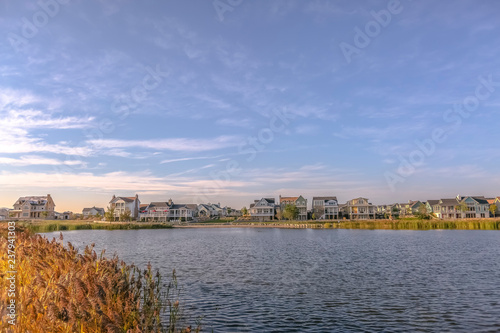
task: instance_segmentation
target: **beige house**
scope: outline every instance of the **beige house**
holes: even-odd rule
[[[343,214],[346,214],[349,218],[354,220],[361,219],[375,219],[376,207],[371,204],[367,198],[359,198],[353,199],[347,202],[343,209],[344,209]]]
[[[114,194],[109,204],[109,208],[114,210],[114,214],[115,220],[119,219],[120,215],[126,212],[130,212],[131,217],[137,219],[139,215],[140,200],[137,194],[135,197],[116,197]]]
[[[297,218],[297,220],[307,220],[307,199],[304,199],[301,195],[297,197],[282,197],[280,194],[279,199],[279,209],[283,212],[287,204],[288,205],[295,205],[298,209],[299,210],[299,214]]]
[[[55,219],[55,214],[54,210],[55,208],[55,204],[50,194],[45,195],[47,196],[32,196],[20,197],[14,204],[14,210],[10,211],[12,217],[20,219]]]
[[[168,201],[156,202],[152,202],[148,205],[142,205],[138,217],[140,221],[150,222],[159,221],[157,222],[178,221],[191,221],[195,217],[197,209],[197,204],[175,204],[170,198]]]

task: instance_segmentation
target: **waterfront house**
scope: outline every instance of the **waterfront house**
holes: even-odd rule
[[[88,208],[84,208],[82,211],[83,218],[90,218],[99,215],[102,217],[104,217],[105,212],[104,208],[98,208],[94,206],[95,207]]]
[[[282,197],[280,194],[279,199],[279,205],[278,209],[282,212],[284,212],[286,205],[295,205],[298,209],[299,213],[297,219],[298,220],[307,220],[307,199],[303,198],[301,195],[297,197]]]
[[[313,197],[312,208],[312,212],[316,219],[339,219],[339,208],[338,201],[336,196],[323,196],[321,197]]]
[[[249,213],[252,219],[258,221],[269,221],[274,220],[275,215],[276,211],[276,204],[274,198],[263,198],[259,200],[256,200],[251,204],[249,209]]]
[[[460,203],[465,204],[464,209],[466,205],[466,211],[460,210],[461,218],[490,218],[489,204],[487,200],[483,197],[473,197],[469,196],[467,197],[461,197]]]
[[[222,216],[229,217],[238,217],[242,216],[242,214],[241,210],[232,209],[231,207],[226,206],[222,208]]]
[[[425,206],[429,214],[433,214],[434,212],[434,208],[439,202],[439,200],[437,200],[431,199],[433,200],[428,200],[425,202]]]
[[[344,207],[344,214],[349,217],[349,219],[357,220],[358,219],[374,219],[375,215],[376,207],[371,204],[367,198],[360,197],[352,200],[348,201]]]
[[[147,222],[153,222],[182,221],[191,221],[195,217],[197,209],[197,204],[176,204],[170,199],[167,201],[162,201],[152,202],[148,205],[141,205],[141,210],[138,217],[140,221]]]
[[[457,198],[452,198],[454,199],[440,199],[438,203],[435,205],[433,210],[436,216],[441,219],[453,219],[460,218],[461,214],[459,214],[457,207],[458,203]]]
[[[221,207],[216,207],[216,206],[209,203],[207,204],[199,204],[197,207],[198,216],[202,218],[219,218],[222,213],[222,209],[219,208]]]
[[[29,219],[53,219],[55,216],[54,208],[55,210],[55,204],[50,194],[45,195],[47,196],[30,196],[20,197],[14,204],[14,210],[11,212],[14,218]]]
[[[117,221],[122,213],[123,214],[128,211],[130,214],[131,218],[137,219],[139,215],[140,200],[137,194],[135,197],[116,197],[114,194],[109,204],[109,208],[114,209],[114,217]]]

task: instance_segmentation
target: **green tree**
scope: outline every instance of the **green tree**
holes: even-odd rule
[[[417,213],[413,214],[417,217],[421,219],[430,219],[431,217],[427,210],[426,206],[425,205],[421,205],[418,209]]]
[[[127,207],[124,212],[120,214],[119,219],[121,221],[130,221],[131,219],[131,213],[129,209]]]
[[[243,216],[247,215],[248,213],[248,211],[246,207],[243,207],[241,210]]]
[[[496,204],[492,204],[491,206],[490,204],[489,210],[492,216],[493,214],[493,217],[496,217],[497,206]]]
[[[100,220],[102,217],[98,212],[95,216],[96,219]]]
[[[314,213],[313,212],[311,218],[314,220],[316,220],[316,214]]]
[[[109,206],[107,212],[105,212],[105,217],[106,221],[110,222],[114,221],[115,217],[114,215],[115,213],[115,209],[111,207],[111,209]]]
[[[46,218],[48,217],[49,213],[47,211],[43,211],[42,214],[43,217]]]
[[[284,209],[283,213],[283,217],[289,220],[296,220],[299,214],[299,210],[295,205],[291,204],[287,204]]]
[[[231,208],[227,208],[227,215],[229,216],[231,214],[232,210]]]
[[[280,222],[283,218],[283,214],[279,208],[276,212],[276,217]]]
[[[468,209],[468,207],[466,203],[464,202],[460,202],[459,204],[455,206],[455,210],[459,211],[463,213],[467,211]]]

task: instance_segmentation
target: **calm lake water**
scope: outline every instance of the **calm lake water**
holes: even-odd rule
[[[500,231],[460,231],[322,230],[300,229],[229,229],[171,229],[149,230],[85,230],[64,232],[64,242],[69,241],[79,248],[94,242],[98,252],[105,247],[108,255],[115,253],[128,263],[134,263],[143,267],[149,261],[167,277],[176,268],[179,283],[183,286],[185,312],[194,319],[203,314],[204,332],[327,332],[500,332]],[[46,234],[50,238],[58,236],[59,232]]]

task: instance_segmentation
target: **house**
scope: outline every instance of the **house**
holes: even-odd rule
[[[371,204],[367,198],[359,198],[353,199],[347,202],[345,206],[343,207],[344,211],[343,213],[351,219],[374,219],[375,215],[376,207]]]
[[[493,213],[494,217],[497,217],[495,216],[500,215],[500,197],[496,197],[493,203],[496,207],[496,211]]]
[[[6,208],[0,208],[0,221],[7,220],[10,216],[10,209]]]
[[[238,217],[242,216],[242,214],[241,210],[232,209],[231,207],[226,206],[222,208],[222,216],[231,217]]]
[[[73,219],[73,212],[69,211],[66,211],[62,213],[56,212],[54,214],[54,219],[61,220],[68,220]]]
[[[109,208],[114,210],[114,214],[115,220],[119,219],[120,215],[126,212],[130,212],[131,219],[132,218],[138,219],[139,213],[140,201],[138,195],[134,197],[116,197],[114,194],[109,204]]]
[[[255,200],[250,206],[249,211],[250,216],[255,220],[260,221],[269,221],[274,220],[276,209],[275,198],[263,198],[259,200]]]
[[[487,200],[483,197],[473,197],[469,196],[467,197],[462,197],[458,206],[459,210],[461,214],[461,218],[490,218],[489,204]]]
[[[399,209],[399,204],[391,204],[387,205],[381,205],[377,206],[376,214],[376,218],[380,218],[382,219],[387,218],[391,218],[390,219],[399,217],[400,207]]]
[[[405,204],[405,214],[408,215],[414,215],[419,213],[420,207],[424,206],[425,207],[426,207],[425,203],[423,203],[420,201],[415,201],[409,200],[407,204]]]
[[[280,194],[279,199],[279,208],[281,212],[284,212],[286,205],[295,205],[298,209],[299,213],[297,219],[298,220],[307,220],[307,199],[304,199],[301,195],[297,197],[282,197]]]
[[[323,197],[313,197],[312,208],[312,212],[316,219],[339,219],[339,208],[338,201],[336,196],[325,196]]]
[[[95,207],[89,208],[84,208],[82,211],[83,218],[88,218],[93,217],[99,215],[99,216],[104,217],[105,212],[104,208],[98,208],[94,206]]]
[[[433,214],[434,212],[434,206],[436,206],[439,202],[439,200],[434,200],[435,199],[431,200],[427,200],[425,204],[427,211],[429,214]]]
[[[440,199],[437,204],[436,203],[433,207],[433,211],[438,218],[443,219],[451,219],[460,218],[461,214],[459,214],[457,207],[458,203],[457,198],[452,198],[454,199]]]
[[[176,204],[170,199],[167,201],[162,201],[152,202],[148,205],[141,205],[141,209],[139,213],[138,217],[140,221],[148,222],[152,222],[156,221],[160,222],[175,221],[191,221],[195,217],[197,209],[197,204]]]
[[[197,207],[198,216],[204,218],[219,218],[222,212],[222,209],[219,210],[215,208],[212,204],[208,203],[209,204],[199,204]]]
[[[14,218],[29,219],[53,219],[55,216],[54,207],[55,209],[55,204],[50,194],[45,195],[47,196],[32,196],[20,197],[14,204],[14,210],[10,212]]]

